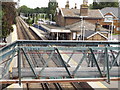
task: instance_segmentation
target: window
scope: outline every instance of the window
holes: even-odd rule
[[[116,30],[119,31],[120,31],[120,27],[117,27]]]
[[[76,39],[76,33],[74,31],[73,35],[73,39]]]
[[[113,16],[111,15],[106,15],[104,21],[105,22],[112,22],[113,20]]]

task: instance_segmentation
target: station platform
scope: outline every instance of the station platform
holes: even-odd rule
[[[15,84],[13,84],[7,87],[6,90],[17,90],[15,89],[19,90],[23,90],[23,85],[19,86],[19,84],[17,83]]]
[[[7,43],[9,43],[9,44],[14,42],[14,41],[18,40],[17,29],[16,25],[13,25],[13,31],[7,38]],[[9,71],[12,72],[12,68],[15,67],[17,67],[17,57],[14,57],[13,60],[10,65]],[[6,90],[10,90],[14,88],[14,89],[18,88],[16,89],[22,90],[22,87],[19,86],[19,84],[12,84],[6,88],[8,89]]]
[[[43,40],[47,40],[47,38],[45,36],[45,32],[43,32],[43,31],[32,26],[30,26],[30,29],[34,31],[32,32],[34,32]]]
[[[8,43],[12,43],[17,40],[18,40],[17,31],[16,25],[13,25],[13,29],[14,29],[12,33],[6,38],[7,42]]]
[[[10,43],[8,44],[15,42],[17,39],[18,41],[17,29],[16,25],[13,25],[13,31],[7,38],[7,43]],[[15,67],[17,67],[17,57],[14,57],[13,60],[10,65],[9,71],[12,72],[12,68]]]

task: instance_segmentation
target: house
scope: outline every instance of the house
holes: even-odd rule
[[[119,21],[120,15],[120,9],[116,7],[107,7],[102,9],[101,8],[101,13],[102,13],[104,17],[103,21],[101,21],[101,25],[106,28],[112,30],[113,28],[113,33],[118,34],[120,34],[120,19]]]
[[[83,0],[83,3],[80,7],[80,9],[76,9],[76,5],[75,8],[70,9],[69,6],[69,1],[67,1],[67,5],[66,3],[65,8],[57,8],[56,21],[57,25],[61,26],[65,26],[73,24],[80,21],[84,19],[85,20],[94,24],[94,22],[95,24],[97,20],[101,21],[103,18],[103,16],[100,10],[98,9],[93,10],[92,8],[92,10],[88,8],[88,4],[87,4],[86,0]]]
[[[109,33],[108,32],[109,30],[102,27],[101,26],[99,22],[98,21],[94,24],[91,23],[85,20],[83,21],[82,21],[75,23],[74,24],[65,26],[65,28],[70,30],[71,32],[71,40],[108,40],[109,36],[108,37]]]

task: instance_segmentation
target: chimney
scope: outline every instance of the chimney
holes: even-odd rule
[[[95,24],[95,32],[100,31],[101,30],[101,26],[99,22],[99,19]]]
[[[69,9],[69,0],[67,0],[65,7],[67,9]]]
[[[77,3],[75,3],[75,7],[73,8],[77,9]]]
[[[87,0],[83,0],[83,3],[80,7],[80,16],[88,16],[88,1]]]

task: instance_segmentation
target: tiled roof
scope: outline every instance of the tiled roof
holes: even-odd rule
[[[75,23],[71,25],[66,26],[66,28],[71,30],[72,31],[80,31],[81,29],[81,25],[84,26],[85,26],[85,30],[90,30],[95,31],[95,24],[90,23],[84,20],[82,23],[82,21]],[[109,31],[106,29],[101,27],[101,31]],[[83,28],[83,27],[82,26],[82,28]]]
[[[104,38],[109,39],[107,37],[102,34],[101,33],[101,31],[97,31],[97,32],[90,30],[88,31],[86,31],[84,36],[85,38],[89,38],[95,35],[96,34],[98,34],[104,37]],[[107,32],[102,32],[102,33],[106,33]]]
[[[86,38],[95,33],[95,31],[89,30],[86,32],[85,31],[85,36],[83,37],[87,37]]]
[[[64,27],[60,27],[55,25],[43,24],[45,26],[49,28],[50,29],[64,29],[62,30],[66,29]]]
[[[80,9],[71,9],[61,8],[62,13],[64,17],[80,17]],[[88,12],[88,17],[93,18],[102,18],[102,14],[101,13],[98,9],[92,10],[89,9]]]
[[[120,14],[120,10],[119,12],[117,7],[107,7],[102,9],[101,8],[101,12],[104,16],[106,13],[110,13],[111,11],[117,18]]]

